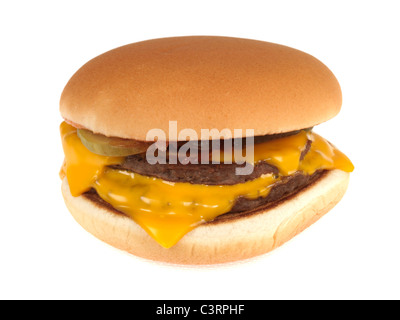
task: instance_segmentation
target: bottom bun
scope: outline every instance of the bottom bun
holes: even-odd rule
[[[62,191],[66,205],[77,222],[85,229],[101,240],[113,246],[143,258],[177,264],[210,264],[223,263],[246,259],[269,252],[292,238],[316,221],[338,203],[346,191],[350,174],[339,170],[333,170],[324,175],[314,183],[288,199],[271,208],[233,219],[224,219],[216,223],[208,223],[201,225],[187,234],[174,246],[168,249],[163,248],[154,240],[137,224],[133,220],[122,214],[117,214],[108,208],[90,200],[83,196],[73,197],[70,192],[67,180],[65,177],[62,184]]]

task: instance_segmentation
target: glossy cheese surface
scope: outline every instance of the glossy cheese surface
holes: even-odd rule
[[[165,181],[157,178],[140,175],[129,171],[106,169],[93,186],[101,198],[110,203],[113,207],[129,216],[145,229],[159,244],[166,248],[171,247],[188,232],[203,222],[212,220],[218,216],[231,210],[237,197],[242,196],[252,199],[267,195],[272,185],[277,180],[271,175],[265,175],[257,179],[242,184],[223,186],[194,185],[189,183],[178,183]]]
[[[99,177],[106,166],[114,164],[118,164],[122,162],[124,158],[122,157],[110,157],[98,155],[91,152],[83,145],[79,137],[78,137],[76,128],[64,122],[60,126],[60,130],[65,158],[65,163],[62,169],[68,180],[71,193],[74,196],[78,196],[89,190],[98,177]]]
[[[219,215],[230,211],[239,195],[250,199],[267,196],[274,183],[280,180],[282,176],[290,175],[298,171],[302,171],[307,174],[311,174],[320,169],[338,169],[349,172],[353,170],[353,165],[347,157],[323,138],[313,132],[303,131],[294,135],[254,145],[254,162],[265,161],[275,166],[279,169],[280,174],[275,178],[272,174],[264,175],[251,181],[235,185],[217,186],[199,185],[181,182],[170,182],[157,178],[145,176],[128,171],[106,168],[110,165],[121,163],[125,158],[100,156],[92,153],[84,147],[76,133],[76,129],[63,121],[60,127],[65,157],[65,162],[61,170],[61,176],[66,175],[73,196],[78,196],[87,191],[94,188],[102,199],[109,203],[115,208],[129,216],[136,222],[155,240],[163,247],[168,248],[174,245],[188,232],[203,222],[212,220]],[[309,151],[302,161],[299,160],[302,152],[306,147],[307,140],[313,141]]]

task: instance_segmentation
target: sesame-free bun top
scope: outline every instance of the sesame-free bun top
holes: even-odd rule
[[[340,110],[342,99],[339,83],[331,71],[322,63],[311,55],[289,47],[267,42],[239,38],[210,36],[188,36],[149,40],[130,44],[109,51],[89,61],[74,74],[67,84],[61,96],[60,105],[61,114],[67,121],[104,135],[145,141],[147,132],[152,129],[162,129],[169,139],[169,121],[177,121],[177,131],[187,128],[193,129],[200,139],[202,129],[230,129],[233,135],[235,129],[242,129],[242,134],[236,131],[235,137],[246,136],[246,129],[254,129],[254,135],[264,135],[291,131],[314,126],[335,116]]]

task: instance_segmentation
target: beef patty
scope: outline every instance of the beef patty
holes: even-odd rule
[[[139,154],[126,157],[125,161],[121,164],[111,166],[111,168],[131,171],[143,175],[156,177],[165,180],[175,182],[188,182],[194,184],[219,185],[231,185],[246,182],[257,178],[264,174],[273,174],[278,176],[279,170],[274,166],[262,161],[255,164],[252,174],[248,175],[236,175],[236,168],[245,165],[231,164],[183,164],[179,163],[175,164],[156,164],[152,165],[147,162],[145,154]],[[220,221],[226,219],[230,219],[275,205],[281,201],[295,194],[310,185],[323,176],[326,171],[318,171],[311,175],[308,175],[298,172],[292,175],[283,177],[276,182],[266,197],[260,197],[256,199],[248,199],[244,197],[239,197],[236,201],[230,212],[224,214],[216,218],[215,221]],[[102,206],[105,206],[117,213],[122,213],[115,209],[109,204],[100,198],[94,189],[84,193],[84,197]],[[312,142],[308,141],[305,148],[301,153],[300,160],[302,160],[309,150]]]
[[[215,223],[229,219],[235,219],[239,217],[255,214],[261,210],[265,210],[275,206],[284,200],[289,198],[301,191],[312,185],[326,174],[327,170],[316,171],[313,175],[304,175],[300,173],[285,177],[274,185],[266,197],[260,197],[256,199],[248,199],[243,197],[239,197],[230,212],[228,212],[219,216],[210,223]],[[117,214],[124,214],[114,208],[100,197],[94,189],[92,189],[82,195],[84,197],[100,207],[105,207]]]
[[[167,181],[176,182],[188,182],[194,184],[219,185],[231,185],[246,182],[257,178],[264,174],[271,174],[278,175],[279,171],[276,167],[265,162],[261,161],[255,164],[253,172],[249,175],[237,175],[235,170],[239,167],[244,167],[245,163],[240,165],[235,163],[229,164],[191,164],[193,163],[183,164],[179,163],[175,164],[165,163],[167,164],[149,164],[146,159],[146,154],[137,154],[126,157],[123,164],[111,166],[112,168],[131,171],[143,175],[156,177]],[[302,160],[309,150],[312,142],[309,139],[305,148],[302,152],[299,160]],[[288,135],[288,133],[280,135],[275,135],[277,138]],[[259,142],[255,139],[255,143]],[[289,134],[295,134],[295,132]]]

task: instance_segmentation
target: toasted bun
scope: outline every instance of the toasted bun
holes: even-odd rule
[[[212,264],[230,262],[249,258],[269,252],[295,236],[313,223],[337,204],[345,193],[350,174],[339,170],[332,170],[315,183],[271,209],[242,217],[229,220],[201,225],[184,236],[176,245],[169,249],[163,248],[157,243],[138,225],[132,220],[124,215],[118,214],[82,196],[74,197],[70,194],[67,178],[63,179],[62,191],[67,206],[75,219],[84,228],[98,238],[111,245],[143,258],[178,264]]]
[[[103,135],[140,140],[145,140],[148,131],[155,128],[163,130],[169,140],[169,121],[177,121],[178,131],[189,127],[201,138],[201,129],[242,129],[243,133],[235,132],[234,137],[245,137],[245,129],[254,129],[254,135],[261,135],[286,132],[314,126],[335,116],[340,111],[342,96],[338,81],[329,69],[313,56],[292,48],[267,42],[239,38],[204,36],[193,36],[156,39],[126,45],[107,52],[88,62],[75,73],[66,86],[61,96],[60,109],[62,116],[69,121]]]

